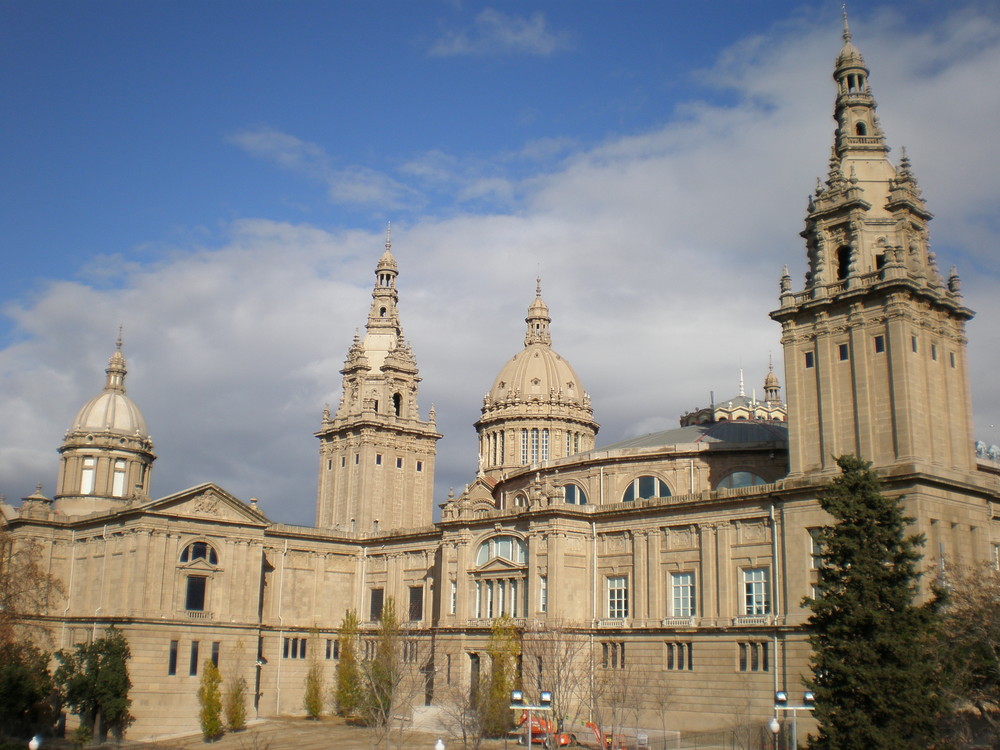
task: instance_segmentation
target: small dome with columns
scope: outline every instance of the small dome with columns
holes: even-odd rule
[[[91,399],[80,409],[70,428],[70,433],[83,432],[113,432],[144,439],[149,437],[144,417],[134,402],[126,395],[124,381],[127,373],[125,359],[121,350],[122,343],[119,337],[115,351],[110,358],[106,371],[107,376],[105,386],[102,392]]]

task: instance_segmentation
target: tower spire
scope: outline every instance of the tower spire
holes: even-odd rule
[[[548,307],[541,298],[541,280],[539,275],[536,279],[536,295],[528,310],[528,314],[525,320],[527,327],[524,343],[526,347],[532,344],[543,344],[547,346],[551,346],[551,338],[549,327],[551,320]]]

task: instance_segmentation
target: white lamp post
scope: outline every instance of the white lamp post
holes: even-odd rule
[[[37,735],[34,735],[28,744],[29,750],[38,750],[41,745],[41,737]]]
[[[439,738],[435,744],[434,749],[435,750],[445,750],[445,745],[442,739]]]
[[[775,750],[777,750],[777,738],[780,731],[780,723],[777,718],[777,716],[773,716],[768,723],[768,727],[772,734],[774,739],[774,744]]]
[[[792,711],[792,726],[790,746],[791,750],[797,750],[797,710],[806,710],[810,711],[814,710],[814,695],[812,691],[806,691],[803,695],[803,705],[791,706],[787,705],[788,697],[786,691],[779,691],[775,693],[775,702],[774,709],[776,714],[769,725],[776,734],[774,727],[777,722],[777,712],[782,711]]]

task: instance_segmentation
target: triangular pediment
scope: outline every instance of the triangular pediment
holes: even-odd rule
[[[260,511],[244,503],[217,485],[210,482],[147,503],[143,508],[144,512],[159,515],[185,517],[258,526],[267,526],[270,522]]]
[[[516,570],[522,570],[526,565],[519,565],[503,558],[495,557],[476,571],[481,573],[498,572],[504,572]]]

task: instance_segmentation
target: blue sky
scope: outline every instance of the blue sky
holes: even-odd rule
[[[317,422],[324,402],[338,399],[341,365],[355,328],[363,325],[375,265],[389,219],[400,267],[401,314],[422,370],[421,409],[435,403],[441,429],[437,497],[471,479],[476,467],[473,422],[494,374],[518,348],[537,273],[552,311],[554,347],[571,361],[593,398],[603,442],[674,425],[678,414],[706,402],[709,390],[734,394],[741,365],[750,387],[763,381],[770,352],[781,367],[777,326],[768,320],[782,263],[801,279],[804,199],[825,168],[833,130],[831,65],[841,44],[839,2],[777,2],[22,2],[0,3],[0,137],[0,235],[5,246],[0,288],[0,493],[19,498],[41,481],[53,492],[57,444],[79,406],[100,387],[119,324],[124,326],[130,393],[144,411],[156,444],[155,495],[213,479],[245,499],[256,494],[274,519],[308,524],[314,508]],[[862,3],[850,8],[855,41],[865,56],[894,158],[905,144],[936,219],[931,232],[942,266],[959,265],[969,305],[981,313],[969,329],[978,436],[994,443],[1000,401],[991,385],[1000,349],[994,332],[998,171],[995,124],[1000,116],[1000,12],[993,3]]]

